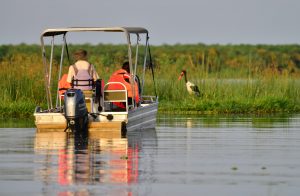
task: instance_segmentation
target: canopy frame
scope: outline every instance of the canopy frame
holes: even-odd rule
[[[145,54],[143,64],[142,87],[141,95],[142,95],[144,86],[145,72],[148,53],[149,41],[148,30],[144,28],[138,27],[72,27],[70,28],[63,28],[47,29],[43,31],[40,37],[41,44],[42,50],[42,55],[44,67],[44,73],[46,94],[47,100],[48,110],[53,109],[53,105],[51,91],[51,79],[54,49],[54,43],[55,37],[59,36],[63,36],[63,43],[61,52],[59,68],[58,79],[59,80],[61,76],[62,68],[64,57],[64,51],[67,47],[66,34],[73,32],[115,32],[124,33],[127,44],[128,50],[128,60],[130,68],[131,80],[132,92],[133,96],[135,93],[134,86],[134,79],[136,74],[136,70],[138,63],[138,56],[140,39],[140,35],[144,34],[146,38],[145,41]],[[45,37],[52,37],[51,45],[50,64],[48,65],[47,61],[45,45]],[[135,63],[133,66],[132,57],[132,52],[131,36],[132,34],[137,36],[136,45],[135,43],[136,50]],[[58,107],[59,104],[58,91],[57,89],[56,102],[55,106]],[[137,105],[134,103],[135,107]],[[135,102],[135,99],[132,100]]]

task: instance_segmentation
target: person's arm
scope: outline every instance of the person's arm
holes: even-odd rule
[[[92,70],[93,76],[92,76],[95,82],[98,78],[99,80],[99,76],[95,69],[93,65],[91,65],[92,67],[91,66]]]
[[[72,83],[72,79],[75,74],[74,71],[73,66],[70,66],[69,69],[67,78],[67,82],[71,84]]]

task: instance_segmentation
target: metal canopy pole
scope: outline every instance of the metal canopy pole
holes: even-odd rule
[[[130,36],[126,30],[125,32],[126,36],[128,45],[128,57],[130,70],[134,69],[132,67],[132,57],[131,59],[132,53],[131,55],[132,51],[131,53],[131,47]]]
[[[139,47],[139,42],[140,38],[138,33],[137,36],[136,49],[135,64],[134,70],[133,74],[136,75],[136,71],[138,63],[138,59]]]
[[[52,71],[53,57],[54,43],[54,36],[52,36],[51,45],[51,52],[50,59],[50,63],[49,67],[50,65],[49,72],[49,86],[51,86],[51,79]]]
[[[50,87],[49,82],[49,76],[47,62],[46,58],[46,54],[44,42],[44,38],[45,37],[41,36],[40,41],[41,41],[42,49],[42,56],[44,67],[45,86],[47,102],[48,111],[51,107],[52,109],[52,101],[50,97],[51,97]]]
[[[135,100],[136,94],[135,84],[136,80],[136,73],[138,62],[139,45],[139,40],[140,38],[138,33],[135,35],[137,35],[136,48],[135,62],[134,71],[131,78],[132,82],[131,80],[131,85],[133,96],[132,101],[133,99],[134,106],[136,106]]]
[[[56,103],[56,107],[58,107],[59,101],[59,81],[61,77],[62,69],[63,60],[64,54],[64,50],[66,43],[66,34],[64,34],[63,37],[63,43],[61,53],[60,65],[59,69],[59,73],[57,81],[58,81],[57,86],[57,90]]]
[[[132,89],[131,88],[133,96],[134,94],[134,88],[133,90],[134,82],[134,76],[132,72],[133,72],[132,59],[132,53],[131,46],[130,35],[127,30],[126,32],[125,30],[126,37],[127,35],[128,49],[128,53],[130,72],[130,82]],[[132,99],[132,102],[134,106],[136,105],[135,102],[134,96]]]
[[[149,41],[148,43],[149,38],[147,33],[146,38],[145,54],[143,66],[143,72],[142,81],[141,96],[142,96],[144,92],[143,93],[144,89],[144,85],[145,77],[146,66],[148,54],[148,49]]]

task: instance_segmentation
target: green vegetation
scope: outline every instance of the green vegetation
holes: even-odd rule
[[[195,44],[193,45],[171,45],[153,46],[151,50],[154,61],[158,96],[160,101],[159,111],[169,113],[260,113],[283,112],[300,112],[300,45],[213,45]],[[2,94],[0,92],[0,116],[11,117],[26,117],[31,116],[36,105],[45,106],[46,100],[45,96],[43,67],[42,62],[40,45],[0,45],[0,73]],[[119,68],[127,54],[127,49],[125,45],[86,45],[68,45],[71,52],[79,48],[85,48],[90,54],[89,59],[95,66],[99,74],[106,81],[111,73]],[[201,98],[188,95],[184,82],[177,79],[182,69],[187,69],[188,80],[198,85],[201,92]],[[54,69],[58,69],[59,56],[60,48],[54,55]],[[153,91],[150,72],[146,76],[150,80],[145,85],[149,91]],[[66,57],[63,72],[67,73],[69,63]]]

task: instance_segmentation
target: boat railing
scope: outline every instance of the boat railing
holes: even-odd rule
[[[128,112],[129,105],[128,104],[128,98],[126,86],[123,83],[119,82],[108,82],[104,87],[104,93],[103,99],[104,107],[104,111],[124,111]]]
[[[156,96],[142,96],[141,99],[141,104],[147,104],[157,102],[157,100],[158,100]]]

